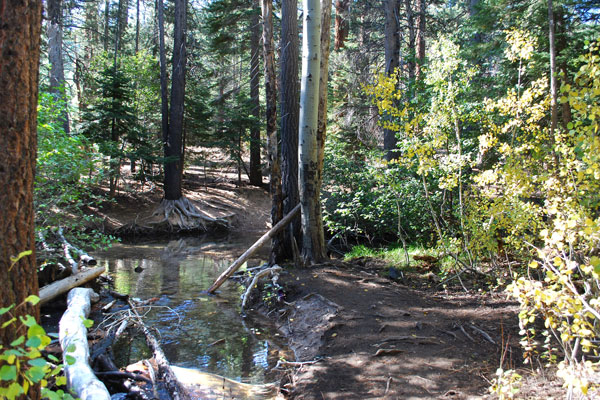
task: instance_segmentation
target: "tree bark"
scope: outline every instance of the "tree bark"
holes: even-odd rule
[[[140,0],[136,0],[136,21],[135,42],[135,54],[137,55],[139,51],[139,46],[140,26]]]
[[[38,293],[34,230],[33,188],[37,145],[37,132],[38,69],[39,63],[42,5],[40,0],[25,0],[14,2],[0,0],[0,76],[0,93],[5,94],[0,104],[0,182],[2,189],[0,193],[0,281],[2,285],[1,307],[21,304],[29,295]],[[39,307],[26,303],[10,312],[17,318],[28,314],[39,320]],[[18,337],[17,331],[8,327],[0,330],[0,344],[6,346]],[[30,388],[29,398],[38,399],[40,394],[38,385]],[[33,251],[30,255],[23,257],[15,263],[10,259],[26,251]],[[9,318],[7,313],[0,317],[0,325]]]
[[[337,51],[344,47],[349,31],[349,0],[335,0],[335,8],[336,12],[335,19],[335,36],[334,49]]]
[[[260,76],[259,58],[260,34],[260,29],[259,14],[253,10],[250,22],[251,35],[250,44],[251,55],[250,72],[250,94],[252,105],[252,114],[254,118],[250,133],[250,155],[249,176],[250,184],[257,186],[262,185],[261,158],[260,127],[260,103],[259,98]],[[258,0],[253,0],[254,8],[258,8]]]
[[[104,23],[103,47],[105,52],[108,52],[109,35],[110,9],[110,2],[109,0],[105,0],[105,4],[104,17],[105,18]]]
[[[317,243],[325,243],[324,238],[324,229],[323,224],[322,209],[320,205],[320,196],[323,179],[324,160],[325,148],[327,133],[327,113],[329,60],[331,40],[331,11],[332,7],[331,0],[321,0],[321,14],[322,18],[321,25],[320,52],[321,57],[320,66],[319,99],[317,139],[317,156],[318,160],[317,169],[317,182],[316,195],[319,200],[318,214],[316,217],[316,234],[320,236]],[[325,246],[323,252],[326,253]]]
[[[387,0],[385,4],[385,73],[390,76],[395,73],[399,65],[400,46],[399,25],[399,18],[398,14],[399,6],[398,0]],[[397,143],[396,132],[388,129],[384,129],[384,142],[383,146],[386,160],[389,161],[396,159],[398,156],[396,151]]]
[[[553,6],[553,0],[548,0],[548,9],[549,31],[549,44],[550,66],[550,84],[551,106],[551,128],[550,130],[552,141],[557,124],[558,119],[557,110],[557,90],[556,67],[556,58],[555,35],[555,24]]]
[[[187,0],[175,0],[174,46],[173,56],[172,61],[173,67],[171,87],[171,99],[168,132],[168,137],[165,143],[165,157],[172,160],[165,161],[165,167],[164,190],[166,200],[179,200],[182,196],[181,178],[182,160],[182,139],[184,112],[185,82],[186,54],[185,33],[186,14]]]
[[[415,79],[419,80],[421,76],[422,68],[424,61],[425,61],[426,39],[425,35],[426,31],[426,0],[419,0],[417,5],[418,9],[417,24],[416,45],[417,49],[416,56]]]
[[[299,89],[298,69],[299,41],[297,5],[297,0],[282,0],[281,21],[281,45],[280,62],[281,68],[280,72],[281,92],[281,164],[283,207],[283,213],[287,215],[299,202],[298,175],[298,143],[299,121]],[[299,215],[288,225],[283,234],[284,243],[282,257],[287,258],[292,258],[293,240],[297,244],[301,243],[301,225]]]
[[[283,218],[281,176],[281,170],[278,149],[276,118],[277,118],[276,109],[277,96],[274,52],[273,29],[273,7],[272,0],[261,0],[261,6],[263,25],[263,48],[265,76],[266,98],[267,138],[267,143],[270,172],[270,191],[272,199],[271,218],[273,227]],[[275,235],[272,239],[272,243],[270,259],[270,263],[276,263],[281,259],[282,249],[282,240],[281,235]]]
[[[160,75],[161,105],[161,127],[163,143],[165,147],[168,139],[169,119],[168,90],[165,41],[164,36],[165,36],[164,29],[164,7],[163,0],[157,0],[156,5],[156,10],[158,22],[159,57]]]
[[[302,229],[302,255],[305,265],[319,262],[325,258],[325,245],[321,240],[322,236],[318,231],[319,225],[317,221],[320,214],[320,202],[318,190],[318,144],[317,140],[319,101],[320,65],[321,57],[320,51],[321,37],[321,9],[320,0],[303,0],[303,36],[301,96],[300,103],[299,142],[299,181]]]
[[[48,49],[48,58],[50,63],[49,80],[50,92],[58,99],[62,99],[61,108],[61,116],[63,128],[66,133],[70,133],[69,120],[65,92],[66,91],[64,71],[64,67],[62,47],[62,38],[63,34],[62,27],[62,0],[48,0],[47,5],[48,22],[47,23]]]

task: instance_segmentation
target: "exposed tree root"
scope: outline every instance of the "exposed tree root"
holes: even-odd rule
[[[196,204],[184,196],[176,200],[169,200],[163,199],[160,204],[149,217],[137,220],[133,223],[119,229],[120,232],[126,234],[132,234],[144,233],[148,231],[201,231],[205,232],[222,229],[228,229],[230,224],[231,217],[236,214],[229,214],[218,218],[214,218],[205,214]]]

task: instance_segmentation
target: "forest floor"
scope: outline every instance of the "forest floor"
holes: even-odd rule
[[[432,274],[410,273],[397,281],[384,276],[389,264],[381,260],[372,258],[361,258],[345,262],[337,260],[307,268],[286,267],[280,279],[286,289],[286,302],[254,315],[260,319],[266,312],[274,320],[296,354],[298,364],[283,370],[281,385],[284,393],[295,399],[472,399],[491,398],[488,388],[497,368],[516,369],[524,378],[521,392],[514,398],[531,399],[563,398],[563,391],[555,379],[538,377],[529,366],[522,366],[518,330],[518,306],[503,293],[473,289],[465,292],[461,286],[451,289],[443,288],[430,279]],[[238,176],[233,163],[227,166],[221,153],[208,151],[202,154],[206,167],[192,167],[185,170],[183,187],[186,197],[197,202],[208,215],[217,216],[235,213],[231,228],[238,234],[258,236],[269,228],[270,202],[267,190],[245,184],[238,188]],[[136,186],[127,179],[125,190],[120,191],[115,203],[93,211],[103,218],[104,227],[110,231],[152,212],[160,203],[162,189],[154,185]]]

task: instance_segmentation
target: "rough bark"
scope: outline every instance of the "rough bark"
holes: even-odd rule
[[[557,126],[558,117],[557,112],[557,90],[556,67],[556,58],[555,35],[555,23],[553,7],[553,0],[548,0],[548,10],[549,32],[549,45],[550,67],[550,85],[551,107],[551,137],[554,137],[554,132]]]
[[[103,46],[105,52],[109,51],[108,50],[109,36],[110,9],[110,2],[109,0],[105,0],[104,21],[104,25]]]
[[[260,127],[259,123],[260,117],[260,103],[259,99],[260,73],[259,61],[260,31],[259,14],[253,11],[250,23],[251,34],[250,45],[251,54],[250,87],[250,94],[252,105],[252,114],[255,120],[251,127],[250,136],[250,152],[249,175],[250,184],[258,186],[262,185],[261,158]],[[255,8],[258,8],[258,0],[253,0]]]
[[[118,7],[118,18],[117,25],[115,29],[117,30],[116,34],[117,38],[116,44],[116,48],[119,52],[122,47],[123,37],[125,33],[128,23],[129,0],[119,0]]]
[[[344,47],[349,31],[349,8],[350,0],[336,0],[335,3],[335,36],[334,49],[337,51]]]
[[[27,296],[38,293],[34,230],[33,188],[37,146],[36,123],[38,92],[38,67],[39,63],[42,5],[40,0],[24,0],[16,2],[0,0],[0,93],[4,93],[0,106],[0,184],[2,188],[0,192],[0,281],[2,285],[1,307],[21,304]],[[39,307],[26,303],[10,312],[16,317],[29,314],[39,320]],[[0,344],[7,345],[15,339],[17,334],[15,328],[0,329]],[[34,386],[28,394],[29,398],[35,399],[39,398],[39,387]],[[23,257],[15,263],[10,259],[26,251],[33,251],[30,255]],[[4,314],[0,319],[0,324],[7,320],[9,314]]]
[[[169,112],[168,97],[168,88],[166,58],[164,24],[164,7],[163,0],[157,0],[156,4],[156,8],[159,42],[159,57],[160,77],[161,99],[161,127],[163,142],[165,146],[168,138],[169,119],[168,110]]]
[[[50,91],[56,98],[65,100],[65,82],[63,58],[62,45],[62,38],[63,34],[62,29],[62,0],[48,0],[47,5],[48,22],[47,23],[48,49],[48,58],[50,63],[49,80],[49,87]],[[61,116],[63,128],[67,134],[70,130],[68,112],[65,101],[61,111]]]
[[[320,205],[320,196],[323,178],[324,158],[327,133],[327,114],[329,59],[331,40],[331,11],[332,7],[331,0],[321,0],[321,14],[322,18],[321,27],[320,50],[321,55],[320,66],[319,99],[317,139],[317,156],[318,160],[317,169],[317,185],[316,194],[319,198]],[[316,234],[320,236],[318,243],[324,243],[324,229],[323,224],[322,209],[319,204],[318,211],[316,218]]]
[[[278,149],[276,113],[277,92],[274,53],[273,28],[273,5],[271,0],[261,0],[261,6],[263,25],[263,46],[265,85],[266,92],[267,146],[268,156],[270,171],[270,191],[272,199],[271,218],[274,227],[283,217],[281,177],[281,170]],[[281,235],[275,235],[272,240],[272,245],[270,258],[270,262],[275,263],[281,258],[282,250],[282,240]]]
[[[165,162],[164,194],[165,200],[179,200],[182,196],[181,177],[182,159],[182,138],[184,114],[185,80],[186,56],[185,33],[186,14],[187,0],[175,0],[174,47],[172,62],[173,66],[171,89],[171,99],[168,129],[168,137],[165,143],[165,157],[172,160]]]
[[[281,109],[281,164],[283,207],[283,213],[288,214],[299,202],[298,173],[299,90],[298,68],[299,42],[297,0],[282,0],[281,21],[281,51],[280,55]],[[292,258],[293,241],[299,244],[301,240],[301,223],[298,215],[283,232],[283,238],[284,244],[282,257],[287,258]]]
[[[399,66],[400,44],[398,12],[399,6],[398,0],[387,0],[385,4],[385,40],[384,44],[385,52],[385,71],[387,75],[393,74]],[[384,148],[386,160],[390,161],[397,158],[396,150],[397,144],[396,133],[392,130],[384,129]]]
[[[302,69],[299,133],[299,178],[300,200],[302,213],[301,217],[303,238],[302,243],[302,255],[305,265],[319,262],[325,258],[325,246],[318,231],[319,227],[317,220],[320,215],[320,202],[318,188],[318,147],[317,138],[319,101],[321,25],[321,7],[320,0],[303,0],[303,30]]]
[[[426,4],[426,0],[419,0],[417,5],[418,9],[417,23],[416,46],[417,47],[416,56],[415,77],[417,80],[420,79],[422,66],[425,60],[426,40],[426,10],[427,6]]]

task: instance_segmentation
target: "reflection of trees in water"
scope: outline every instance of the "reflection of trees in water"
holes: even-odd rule
[[[239,301],[243,289],[232,283],[224,286],[219,296],[207,296],[201,294],[230,263],[227,259],[221,258],[217,260],[205,254],[208,250],[212,256],[215,251],[225,250],[231,254],[232,244],[224,244],[207,237],[199,238],[185,238],[169,242],[166,246],[148,245],[118,247],[113,256],[107,251],[109,269],[115,279],[116,289],[143,299],[160,297],[145,319],[147,325],[158,329],[159,339],[168,358],[172,363],[189,368],[196,368],[235,379],[241,378],[247,381],[261,382],[264,378],[264,361],[268,356],[268,351],[272,346],[264,341],[270,336],[262,327],[246,326],[240,316]],[[143,352],[142,344],[136,344],[132,361]],[[255,336],[254,327],[262,331],[260,336]],[[220,339],[225,339],[224,343],[209,345]],[[243,252],[245,248],[235,250]],[[137,266],[139,272],[133,272]]]

